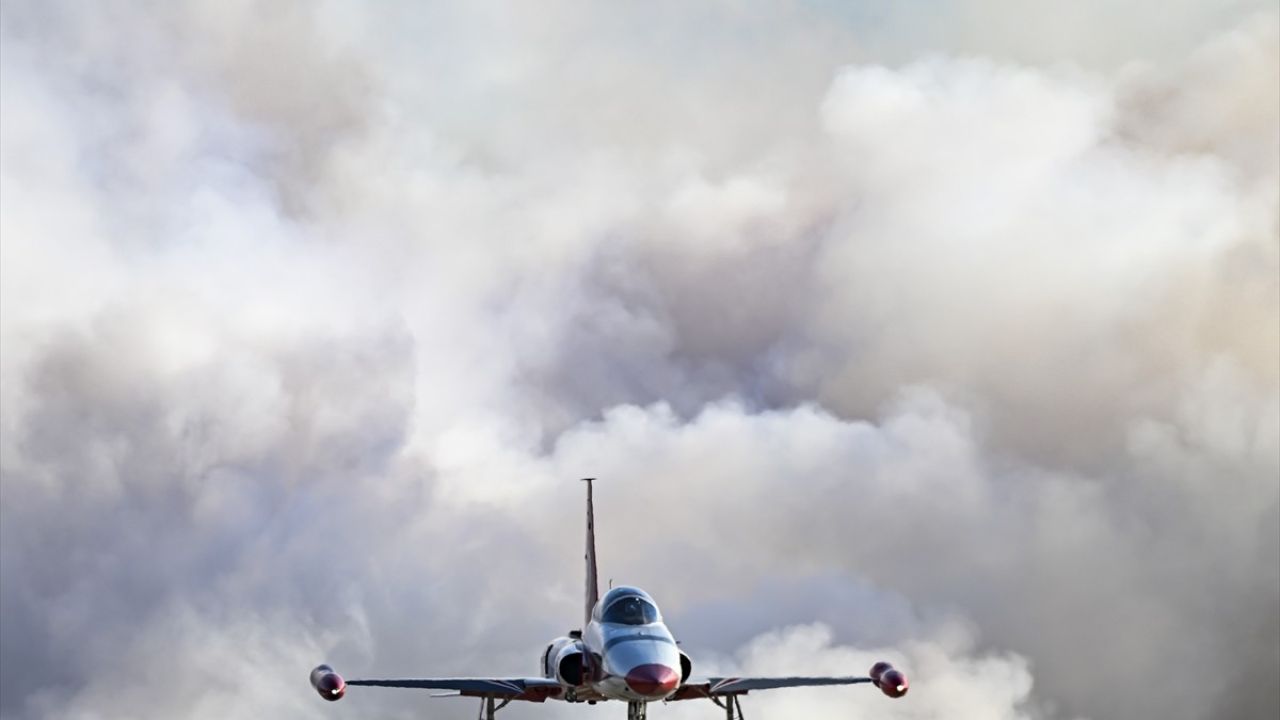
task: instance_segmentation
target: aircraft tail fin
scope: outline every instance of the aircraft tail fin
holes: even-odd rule
[[[597,562],[595,542],[594,519],[592,485],[594,478],[586,478],[582,481],[587,482],[587,505],[586,550],[585,554],[586,572],[585,611],[584,627],[590,621],[592,612],[599,598]]]

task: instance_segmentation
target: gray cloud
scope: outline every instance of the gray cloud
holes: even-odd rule
[[[868,692],[779,693],[750,699],[767,716],[859,712],[902,718],[1254,717],[1275,714],[1280,640],[1280,23],[1273,8],[1243,4],[1081,5],[1044,14],[1021,4],[970,1],[857,13],[821,4],[644,8],[381,6],[193,2],[177,5],[5,4],[0,47],[0,307],[0,714],[5,718],[419,716],[424,709],[459,718],[473,709],[408,693],[361,693],[322,707],[301,678],[322,659],[358,675],[530,673],[540,646],[578,618],[581,490],[571,478],[600,475],[601,555],[609,575],[651,589],[702,668],[739,672],[855,672],[887,656],[913,671],[913,695],[895,704]],[[512,708],[512,718],[568,716],[576,708]],[[707,717],[697,705],[662,708],[674,717]]]

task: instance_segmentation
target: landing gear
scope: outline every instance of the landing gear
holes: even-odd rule
[[[511,698],[505,698],[499,703],[494,696],[485,696],[482,699],[478,720],[496,720],[496,712],[511,702]]]
[[[627,720],[646,720],[647,714],[647,703],[633,701],[628,703],[628,711]]]
[[[737,694],[726,695],[723,702],[718,698],[713,696],[711,699],[716,705],[726,710],[726,720],[745,720],[745,715],[742,710]]]

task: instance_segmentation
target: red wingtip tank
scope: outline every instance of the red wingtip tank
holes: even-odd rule
[[[333,670],[330,666],[321,664],[311,672],[310,681],[314,689],[327,701],[336,701],[344,697],[346,685],[342,677]]]
[[[869,673],[874,684],[887,696],[891,698],[899,698],[905,695],[909,689],[909,681],[903,673],[895,668],[888,662],[880,661],[873,665]]]

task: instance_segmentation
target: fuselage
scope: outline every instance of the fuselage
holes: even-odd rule
[[[657,606],[646,592],[635,587],[618,587],[609,591],[596,605],[580,638],[561,638],[548,648],[543,664],[544,675],[558,680],[567,686],[565,699],[608,699],[632,702],[650,702],[664,700],[675,692],[683,678],[682,656],[673,637],[663,622]]]

